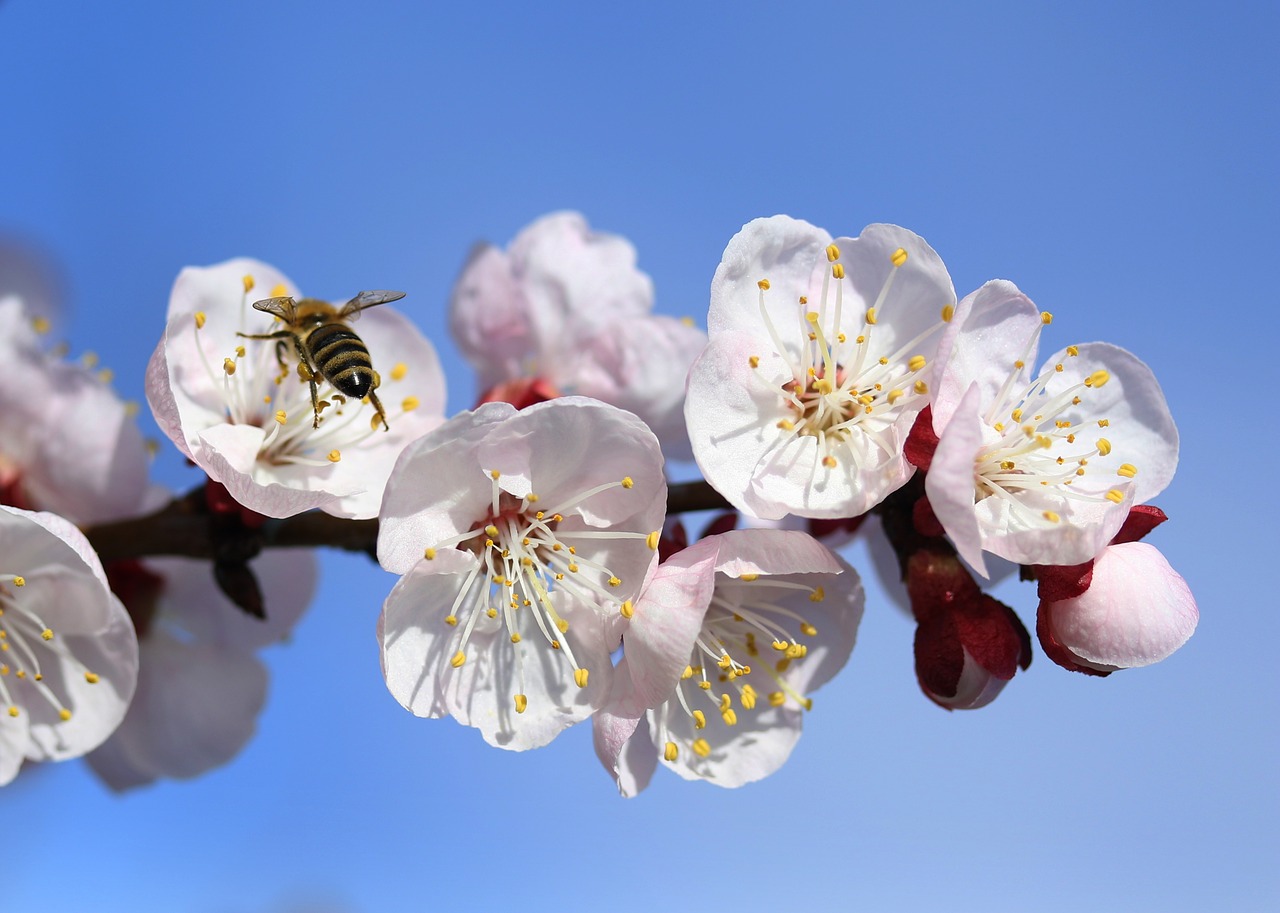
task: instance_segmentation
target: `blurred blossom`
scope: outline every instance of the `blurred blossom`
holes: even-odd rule
[[[938,355],[942,364],[932,405],[932,427],[938,439],[927,469],[926,489],[932,508],[963,559],[985,576],[984,551],[1021,564],[1072,565],[1091,559],[1110,541],[1134,505],[1146,502],[1163,490],[1173,476],[1178,456],[1178,434],[1159,386],[1149,368],[1127,351],[1106,343],[1073,345],[1049,357],[1038,375],[1031,375],[1041,330],[1052,321],[1011,283],[996,279],[964,299],[968,315],[946,339]]]
[[[812,708],[811,694],[841,670],[851,653],[864,606],[864,594],[857,573],[831,551],[803,532],[771,529],[741,529],[710,536],[664,560],[637,601],[607,706],[594,718],[596,752],[625,796],[634,796],[646,786],[658,760],[686,779],[701,779],[720,786],[736,787],[772,774],[786,761],[800,736],[803,713]]]
[[[20,299],[33,320],[37,322],[43,331],[57,331],[66,315],[66,290],[64,277],[54,257],[29,240],[10,235],[0,235],[0,301],[11,296]]]
[[[120,724],[134,691],[138,669],[138,647],[133,626],[121,602],[110,592],[102,567],[84,536],[71,524],[57,515],[0,507],[0,785],[12,781],[23,760],[63,760],[83,755],[101,743]]]
[[[250,741],[266,697],[268,673],[255,651],[285,638],[312,599],[316,585],[317,561],[308,550],[271,550],[260,555],[252,565],[263,591],[268,614],[265,621],[250,617],[213,586],[208,562],[179,558],[148,558],[145,563],[121,561],[107,568],[109,578],[135,618],[146,618],[146,628],[140,631],[140,668],[137,690],[124,721],[111,738],[88,757],[89,766],[109,787],[118,791],[149,783],[160,778],[192,778],[230,761]]]
[[[45,348],[38,328],[44,327],[17,297],[0,298],[0,358],[11,377],[22,378],[20,383],[0,384],[0,503],[27,509],[52,511],[82,525],[131,515],[144,494],[147,482],[148,461],[144,442],[133,415],[137,408],[123,402],[110,387],[110,372],[95,369],[86,362],[70,362]]]
[[[568,396],[518,411],[507,403],[490,403],[456,417],[406,449],[388,483],[380,517],[378,557],[385,569],[404,575],[387,598],[378,626],[388,690],[408,709],[422,717],[454,716],[462,724],[479,728],[488,743],[515,750],[544,746],[565,728],[585,718],[604,701],[613,669],[610,658],[633,611],[633,601],[655,561],[666,505],[666,486],[659,442],[636,416],[595,400]]]
[[[581,214],[562,212],[542,217],[521,231],[505,252],[487,244],[475,248],[456,282],[451,301],[450,328],[459,348],[478,372],[482,401],[508,401],[520,407],[562,395],[587,395],[635,413],[653,429],[670,458],[690,457],[683,416],[685,380],[690,365],[705,344],[707,335],[689,321],[653,314],[653,286],[648,276],[636,268],[636,251],[625,238],[591,231]]]
[[[376,516],[386,478],[403,447],[442,422],[445,397],[444,379],[434,348],[405,317],[386,305],[361,311],[355,328],[368,348],[383,384],[377,390],[386,407],[389,430],[382,428],[371,405],[346,399],[318,376],[324,412],[316,429],[309,383],[297,372],[298,358],[292,340],[248,339],[244,334],[266,334],[282,330],[282,323],[250,306],[256,300],[287,295],[300,298],[296,288],[275,268],[254,260],[236,259],[205,268],[189,267],[181,272],[171,294],[166,331],[147,368],[147,397],[158,424],[178,448],[243,505],[269,517],[287,517],[315,507],[340,517],[369,518]]]
[[[903,443],[918,411],[926,405],[939,333],[955,313],[955,293],[943,262],[920,236],[893,225],[869,225],[858,238],[833,239],[822,229],[783,215],[749,222],[729,243],[712,282],[708,346],[690,371],[686,414],[694,455],[706,478],[735,508],[769,520],[791,513],[805,517],[839,519],[865,513],[909,478],[915,468],[903,458]]]

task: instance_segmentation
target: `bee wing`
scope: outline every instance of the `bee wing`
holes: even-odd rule
[[[255,309],[271,314],[288,323],[292,321],[296,301],[290,296],[282,296],[260,300],[253,303]]]
[[[380,290],[367,290],[360,292],[346,303],[339,313],[338,319],[343,320],[353,319],[361,310],[378,305],[398,300],[405,297],[406,293],[400,291]]]

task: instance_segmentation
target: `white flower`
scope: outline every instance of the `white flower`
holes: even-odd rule
[[[123,722],[113,735],[86,759],[96,774],[111,788],[118,791],[150,783],[159,778],[192,778],[231,761],[251,739],[267,695],[268,673],[255,651],[285,637],[311,600],[318,572],[314,555],[306,550],[271,550],[256,558],[252,566],[263,591],[267,614],[265,621],[250,617],[212,586],[209,562],[180,558],[155,558],[108,568],[109,578],[135,615],[148,619],[140,638],[140,668],[136,693]]]
[[[707,335],[687,321],[652,313],[653,289],[650,277],[637,269],[635,249],[623,237],[591,231],[580,213],[562,212],[545,216],[523,229],[505,252],[485,244],[473,251],[455,286],[451,303],[450,328],[460,348],[479,373],[484,401],[502,400],[521,406],[561,395],[586,395],[634,412],[654,430],[670,456],[689,457],[683,418],[684,384],[689,366],[705,344]]]
[[[70,363],[45,351],[33,326],[33,320],[16,297],[0,300],[0,359],[16,382],[0,385],[0,502],[25,509],[49,510],[82,525],[119,518],[134,512],[146,489],[148,463],[144,442],[129,406],[106,384],[105,375],[81,363]]]
[[[966,298],[968,315],[940,350],[941,371],[932,408],[932,425],[939,438],[925,481],[930,504],[963,559],[985,576],[984,551],[1020,564],[1075,565],[1095,557],[1116,534],[1133,504],[1146,503],[1166,487],[1177,465],[1178,435],[1163,395],[1150,369],[1126,350],[1103,342],[1070,346],[1050,357],[1037,376],[1031,376],[1041,330],[1051,322],[1010,282],[996,279]]]
[[[138,665],[138,650],[132,622],[117,598],[110,593],[100,563],[83,535],[67,521],[57,515],[0,507],[0,785],[13,780],[23,760],[62,760],[82,755],[100,744],[119,724],[134,691]]]
[[[389,479],[380,517],[378,556],[384,568],[405,575],[386,600],[378,628],[388,689],[406,708],[423,717],[449,716],[478,729],[491,744],[513,749],[537,748],[591,713],[607,693],[612,667],[609,657],[632,610],[632,603],[653,564],[665,510],[666,488],[659,442],[635,416],[594,400],[568,396],[518,411],[507,403],[491,403],[458,416],[407,448]]]
[[[870,225],[856,238],[833,239],[823,230],[784,215],[750,222],[730,241],[712,283],[709,322],[710,342],[689,373],[686,417],[696,459],[707,480],[738,509],[769,520],[791,513],[807,517],[837,518],[861,515],[903,484],[914,471],[901,450],[916,413],[926,405],[937,333],[955,313],[955,294],[939,256],[918,235],[893,225]]]
[[[803,712],[812,708],[811,694],[844,667],[853,647],[865,600],[857,573],[827,548],[801,532],[756,528],[711,535],[672,556],[659,567],[636,604],[608,705],[594,718],[596,751],[624,795],[633,796],[645,787],[658,759],[681,776],[733,788],[769,776],[785,762],[800,737]]]
[[[167,329],[148,366],[147,396],[158,424],[181,451],[248,508],[268,516],[285,517],[313,508],[343,517],[366,518],[376,516],[385,481],[402,447],[441,423],[444,404],[444,380],[434,349],[407,319],[386,305],[361,311],[354,327],[367,347],[383,383],[377,390],[386,410],[389,430],[382,428],[371,404],[346,400],[325,382],[320,383],[321,423],[316,429],[309,383],[295,371],[299,360],[291,341],[244,338],[279,331],[282,325],[250,305],[256,300],[287,295],[300,298],[295,288],[274,267],[240,258],[207,268],[186,268],[179,276],[172,291]]]

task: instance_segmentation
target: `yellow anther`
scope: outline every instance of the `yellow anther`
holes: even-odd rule
[[[914,355],[908,362],[908,367],[909,371],[914,372],[919,371],[924,368],[927,362],[923,355]]]
[[[1106,494],[1106,498],[1113,503],[1119,504],[1123,502],[1124,496],[1120,490],[1116,489],[1111,489]]]
[[[567,571],[571,573],[577,573],[579,570],[579,566],[574,562],[572,562],[567,565]]]
[[[1082,476],[1086,474],[1086,470],[1082,468],[1075,470],[1075,476]],[[1060,464],[1063,462],[1060,457],[1058,461]],[[1069,480],[1068,482],[1064,484],[1069,484]]]
[[[255,281],[253,276],[249,274],[245,274],[242,278],[242,282],[243,290],[246,294],[252,290],[255,286]]]
[[[494,524],[489,524],[484,527],[485,534],[492,538],[497,538],[499,535],[499,530]]]
[[[1112,446],[1108,439],[1102,438],[1098,438],[1096,446],[1100,455],[1105,457],[1110,454],[1112,450]]]
[[[876,322],[876,309],[872,307],[867,309],[865,316],[865,322],[869,325],[874,325]],[[859,342],[861,342],[863,338],[859,337]]]
[[[701,710],[694,710],[692,713],[695,729],[700,729],[705,728],[706,722],[705,713]]]
[[[42,335],[46,334],[50,331],[51,327],[50,321],[46,318],[42,316],[38,316],[31,319],[31,324],[36,333]]]
[[[727,709],[721,712],[722,718],[726,725],[731,726],[736,725],[737,721],[736,712],[732,709]]]
[[[514,705],[517,713],[523,713],[527,709],[528,701],[527,696],[523,694],[516,694],[514,697]]]
[[[705,691],[709,691],[711,688],[711,682],[704,680],[699,682],[698,683],[698,687]]]
[[[26,582],[23,576],[18,575],[13,578],[13,584],[17,587],[21,587],[25,586]],[[0,614],[4,614],[1,610]]]
[[[510,636],[511,643],[516,644],[520,643],[522,639],[519,632],[513,632]]]
[[[757,694],[754,689],[749,684],[742,687],[740,698],[743,708],[749,710],[754,709],[757,699]]]
[[[760,290],[768,290],[770,287],[770,283],[768,279],[760,279],[757,284]]]
[[[905,249],[900,247],[891,254],[891,262],[894,267],[898,268],[905,264],[908,258],[908,255]]]
[[[678,747],[676,743],[671,741],[666,741],[664,749],[664,759],[668,762],[673,762],[677,760],[678,756]]]
[[[574,670],[574,680],[576,685],[580,688],[584,688],[587,686],[589,677],[589,670],[585,668],[579,668]]]
[[[1042,325],[1049,325],[1052,323],[1053,317],[1051,313],[1046,311],[1041,313],[1041,319]]]
[[[10,717],[17,718],[20,714],[19,708],[15,705],[11,705],[8,709],[8,714]]]
[[[1101,387],[1107,383],[1110,376],[1108,372],[1103,369],[1099,369],[1091,374],[1085,381],[1085,385],[1096,389]]]
[[[207,318],[206,314],[200,310],[194,313],[194,321],[197,329],[202,329],[205,325]]]
[[[277,283],[273,288],[269,297],[286,297],[289,293],[287,287],[282,283]]]
[[[629,490],[634,487],[634,480],[628,476],[623,478],[621,483],[623,488]]]
[[[840,252],[839,247],[833,243],[826,247],[826,255],[829,262],[834,262],[838,260],[840,256]]]
[[[1011,419],[1016,423],[1022,421],[1023,413],[1023,409],[1014,409],[1010,415]]]
[[[408,368],[406,364],[402,362],[399,362],[394,365],[390,374],[393,381],[398,381],[403,379],[407,374]]]
[[[539,496],[535,493],[531,492],[525,496],[526,502],[530,504],[535,503],[539,500]],[[541,513],[539,513],[539,518],[541,517]]]
[[[230,358],[224,358],[223,370],[228,375],[234,375],[236,368],[235,362]]]
[[[569,629],[569,622],[565,619],[561,618],[556,620],[555,624],[558,630],[561,634],[565,634]]]
[[[887,398],[890,405],[894,405],[901,397],[905,395],[905,391],[899,388],[896,388],[889,391]]]
[[[699,738],[693,742],[691,746],[694,753],[700,757],[705,758],[709,756],[711,752],[711,746],[705,739]]]
[[[1117,474],[1127,478],[1133,478],[1137,472],[1137,468],[1132,464],[1126,463],[1121,465],[1117,471]]]
[[[435,548],[431,547],[427,547],[424,551],[424,558],[427,560],[434,560],[437,553]]]
[[[845,272],[843,264],[839,263],[834,263],[832,266],[832,277],[837,280],[842,280],[845,276]]]
[[[795,426],[793,422],[787,419],[782,419],[777,422],[776,425],[779,429],[786,431],[794,430]]]
[[[420,402],[418,398],[414,396],[407,396],[402,401],[401,407],[403,412],[409,412],[419,408]]]
[[[807,646],[803,644],[793,643],[787,646],[786,655],[787,659],[796,659],[803,658],[807,653]]]
[[[1077,436],[1073,433],[1067,435],[1066,440],[1069,443],[1074,443]]]
[[[759,573],[745,573],[740,576],[740,580],[749,582],[757,580],[759,577]]]
[[[110,384],[114,378],[114,371],[108,368],[103,368],[96,375],[99,381],[104,384]]]
[[[501,472],[497,470],[491,470],[489,474],[494,481],[498,480],[501,476]]]
[[[486,614],[488,618],[492,619],[497,617],[498,613],[497,609],[493,607],[488,607],[486,610]]]
[[[646,538],[646,543],[651,550],[657,550],[660,537],[659,531],[653,531]]]
[[[1016,468],[1015,462],[1011,460],[1004,460],[1006,461],[1001,461],[1000,465],[1001,469],[1006,471],[1010,471]]]
[[[913,388],[917,394],[924,395],[928,393],[928,385],[923,381],[916,381],[913,386]]]
[[[1096,422],[1100,428],[1109,427],[1109,419],[1100,419]]]
[[[759,367],[760,360],[759,356],[755,355],[751,355],[749,358],[749,363],[750,367],[755,368]]]
[[[1060,521],[1060,517],[1056,512],[1045,510],[1042,515],[1045,519],[1052,523],[1057,523]]]
[[[944,323],[950,323],[954,317],[955,309],[954,305],[948,304],[941,309],[941,318]]]
[[[780,652],[784,652],[787,651],[790,645],[789,643],[775,639],[772,643],[772,648]]]
[[[60,708],[59,713],[59,719],[64,722],[71,720],[72,715],[71,711],[66,708]]]
[[[773,707],[780,707],[784,705],[786,700],[786,696],[784,692],[780,691],[773,691],[768,696],[768,702]]]
[[[278,410],[274,413],[274,417],[278,424],[283,425],[287,423],[287,414],[285,410]]]
[[[622,583],[621,579],[615,576],[611,576],[607,582],[610,587],[617,587]]]
[[[631,600],[626,600],[621,605],[619,611],[622,616],[627,619],[631,619],[634,615],[634,607]]]
[[[465,654],[460,650],[453,655],[450,661],[451,666],[454,668],[460,668],[465,664],[466,658]]]
[[[327,454],[327,459],[332,463],[338,463],[341,459],[341,452],[335,448]]]
[[[42,629],[41,636],[43,640],[48,641],[52,640],[54,636],[54,632],[49,628]]]
[[[1078,347],[1074,345],[1067,346],[1066,352],[1069,357],[1074,357],[1078,356],[1079,352]]]
[[[842,332],[838,333],[836,338],[839,343],[845,343],[847,340],[846,334]]]
[[[92,684],[97,684],[101,679],[97,673],[85,671],[84,676],[87,683]]]
[[[693,667],[690,665],[686,665],[680,676],[682,680],[686,680],[693,677],[695,673]]]
[[[1062,373],[1064,370],[1064,366],[1061,362],[1054,365],[1054,371],[1057,373]],[[1087,380],[1086,383],[1087,386]]]
[[[861,334],[855,338],[855,342],[859,345],[865,344],[866,340],[866,336]]]

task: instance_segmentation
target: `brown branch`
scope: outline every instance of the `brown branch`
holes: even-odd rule
[[[151,514],[142,517],[96,525],[84,531],[103,563],[154,556],[181,556],[213,560],[225,555],[228,549],[250,556],[262,548],[329,547],[375,554],[378,529],[378,520],[349,520],[314,511],[283,519],[266,519],[259,527],[228,515],[211,513],[206,504],[204,486],[200,486]],[[728,503],[704,481],[672,484],[668,492],[668,512],[673,513],[712,509],[728,509]]]

